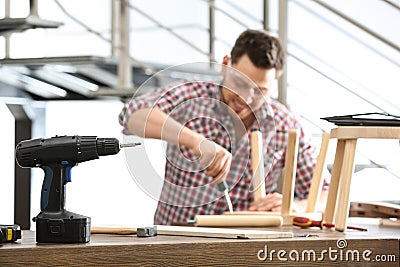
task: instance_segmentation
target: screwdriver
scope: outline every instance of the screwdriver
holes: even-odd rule
[[[318,221],[312,220],[308,218],[304,217],[294,217],[292,220],[292,224],[296,226],[300,226],[301,228],[316,227],[322,228],[326,227],[327,228],[331,228],[335,226],[334,224],[328,223],[322,220],[323,221]],[[347,229],[351,229],[361,231],[367,231],[367,229],[365,228],[351,226],[347,226]]]
[[[229,211],[231,213],[233,213],[233,206],[229,195],[228,188],[227,184],[225,180],[224,180],[218,184],[218,190],[224,193],[226,201],[228,205]]]

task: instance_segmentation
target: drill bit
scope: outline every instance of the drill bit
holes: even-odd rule
[[[223,192],[227,203],[228,204],[229,212],[232,213],[233,213],[233,206],[229,195],[228,188],[228,187],[225,180],[224,180],[218,184],[218,187],[219,191]]]
[[[142,144],[139,142],[134,142],[132,143],[120,144],[120,149],[124,148],[133,147],[140,145]]]

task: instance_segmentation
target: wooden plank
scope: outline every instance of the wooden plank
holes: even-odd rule
[[[298,149],[299,139],[299,129],[293,129],[288,131],[288,139],[286,151],[286,155],[284,173],[283,187],[282,196],[283,194],[281,213],[283,216],[291,214],[292,209],[292,205],[294,197],[294,193],[295,181],[297,166]]]
[[[400,139],[400,127],[376,127],[368,126],[364,127],[360,126],[341,126],[331,130],[331,138],[346,139],[368,138],[387,139]]]
[[[242,226],[246,225],[252,228],[254,225],[249,224],[237,223],[241,220],[230,220],[231,223],[226,225],[222,225],[223,220],[216,220],[216,222],[209,223],[202,221],[201,225],[215,225],[216,227],[190,226],[173,226],[157,225],[157,235],[177,235],[199,237],[237,238],[270,238],[291,237],[294,235],[289,231],[285,232],[279,231],[249,230],[240,229],[218,228],[217,227],[237,226]],[[91,234],[129,235],[133,235],[137,233],[137,228],[115,227],[92,227]],[[266,219],[267,223],[260,223],[260,220],[254,220],[259,222],[259,224],[255,226],[278,226],[282,224],[282,220],[280,216],[277,216]],[[214,218],[207,218],[204,220],[211,219],[218,219],[216,215]],[[240,219],[240,216],[235,219]]]
[[[232,238],[261,239],[284,238],[289,238],[293,237],[293,232],[273,231],[259,230],[237,229],[222,228],[200,227],[171,226],[157,225],[157,234],[162,235],[190,236],[197,237],[204,237],[227,238]]]
[[[253,173],[252,181],[254,202],[255,201],[266,196],[265,181],[264,166],[262,138],[262,133],[258,130],[253,130],[251,133],[251,161]]]
[[[385,219],[381,219],[379,223],[381,226],[385,226],[396,227],[400,228],[400,219],[396,219],[390,218],[392,219],[387,218]]]
[[[354,214],[362,215],[366,216],[369,214],[374,215],[374,217],[389,218],[400,218],[400,205],[384,202],[376,202],[372,201],[370,202],[351,202],[350,205],[350,211]]]
[[[323,179],[322,175],[326,165],[326,157],[328,149],[330,134],[323,131],[321,145],[319,154],[317,158],[315,167],[314,168],[312,180],[310,189],[307,201],[307,205],[306,212],[315,212],[317,203],[319,201],[322,189]]]

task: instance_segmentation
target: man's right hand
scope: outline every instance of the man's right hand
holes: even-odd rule
[[[206,171],[206,175],[213,177],[214,182],[218,183],[222,181],[226,177],[229,172],[231,164],[232,158],[231,153],[221,146],[212,141],[206,139],[202,139],[197,141],[192,148],[194,152],[199,158],[201,167]]]

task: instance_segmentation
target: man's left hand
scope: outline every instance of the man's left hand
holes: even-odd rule
[[[258,199],[258,200],[251,203],[248,210],[251,211],[270,211],[277,212],[281,210],[282,204],[282,194],[276,193],[267,194],[265,197]]]
[[[265,211],[280,212],[282,207],[282,194],[276,192],[274,193],[268,194],[264,197],[259,199],[258,200],[251,203],[248,210],[251,211]],[[300,200],[296,201],[293,201],[292,206],[292,212],[304,212],[306,207],[307,201],[308,200]]]

